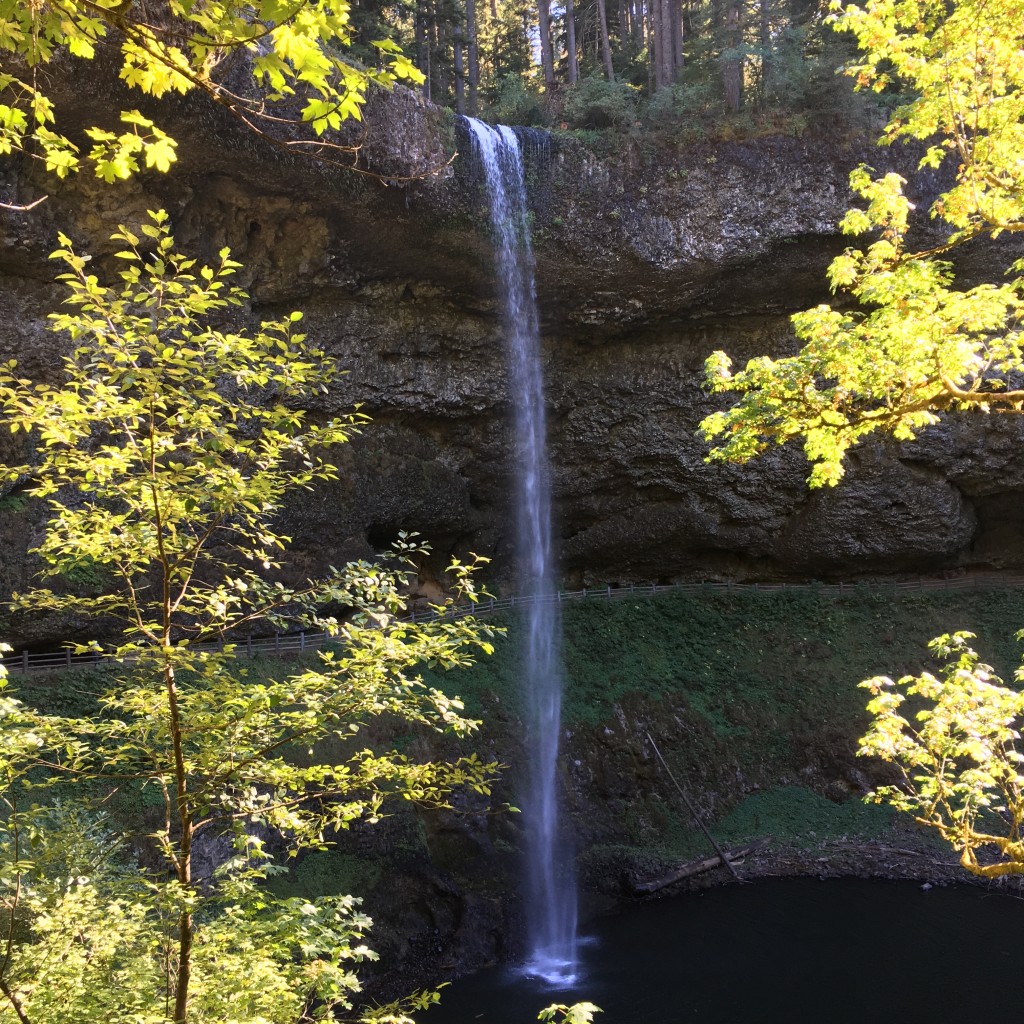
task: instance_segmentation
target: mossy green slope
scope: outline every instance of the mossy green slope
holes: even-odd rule
[[[804,845],[833,837],[878,838],[907,823],[884,808],[864,805],[858,797],[879,778],[879,767],[854,756],[858,740],[867,727],[866,693],[856,685],[871,675],[917,673],[933,664],[926,645],[937,634],[966,628],[979,634],[978,649],[1004,679],[1011,681],[1020,656],[1015,634],[1024,624],[1024,592],[1013,590],[908,592],[890,587],[863,586],[839,597],[815,587],[770,592],[748,589],[671,592],[651,598],[596,599],[564,605],[566,770],[571,781],[569,811],[588,860],[604,863],[613,848],[617,864],[628,848],[654,859],[698,855],[707,847],[645,738],[654,736],[671,768],[726,843],[770,835],[781,843]],[[508,738],[517,726],[519,621],[511,616],[504,621],[509,633],[495,656],[466,671],[430,680],[463,695],[472,712],[484,718],[486,734]]]
[[[569,726],[595,724],[608,716],[610,707],[628,695],[641,693],[654,698],[683,691],[724,735],[744,727],[734,708],[766,700],[783,709],[836,712],[859,711],[867,701],[855,684],[871,675],[913,673],[932,663],[925,645],[935,635],[961,628],[977,632],[981,654],[1008,681],[1020,661],[1016,632],[1024,627],[1024,590],[910,592],[864,585],[839,598],[817,587],[770,592],[745,589],[666,593],[655,597],[581,601],[564,605],[565,720]],[[500,620],[509,632],[494,656],[463,672],[427,675],[431,683],[463,695],[471,709],[484,714],[495,696],[515,707],[520,699],[518,660],[520,620],[509,614]]]

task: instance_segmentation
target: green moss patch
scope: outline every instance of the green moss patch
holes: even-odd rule
[[[309,853],[296,863],[292,862],[286,874],[279,874],[272,877],[268,885],[277,895],[284,897],[298,896],[306,898],[341,895],[365,896],[381,881],[382,868],[376,861],[335,850],[322,850]]]
[[[925,645],[933,636],[961,628],[979,633],[978,649],[1004,679],[1012,679],[1021,651],[1014,634],[1024,626],[1024,595],[1014,590],[905,592],[865,586],[839,598],[815,588],[770,592],[746,590],[667,593],[653,597],[568,603],[563,606],[565,693],[564,719],[569,726],[593,725],[608,718],[611,708],[632,693],[655,699],[682,692],[719,736],[743,735],[752,726],[743,709],[769,704],[788,717],[819,719],[824,711],[830,716],[862,713],[865,697],[855,684],[873,675],[915,673],[933,664]],[[523,619],[509,614],[497,621],[509,631],[492,655],[466,671],[426,674],[430,683],[462,696],[473,714],[487,715],[497,705],[518,710],[521,700],[519,653],[522,647]]]
[[[857,798],[835,803],[803,787],[786,786],[752,795],[743,801],[715,826],[715,838],[726,845],[738,845],[750,840],[768,837],[793,845],[815,845],[822,840],[854,836],[858,838],[879,838],[889,832],[896,818],[896,812],[887,806],[865,803]]]

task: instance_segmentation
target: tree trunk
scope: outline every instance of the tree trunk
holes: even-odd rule
[[[463,51],[462,29],[459,25],[454,28],[453,49],[454,79],[455,102],[456,112],[461,115],[466,113],[465,95],[465,73]]]
[[[555,83],[553,59],[550,30],[550,11],[549,0],[537,0],[539,39],[542,73],[545,85],[551,88]]]
[[[193,824],[184,754],[183,733],[173,664],[165,660],[163,672],[169,712],[169,724],[174,758],[175,802],[178,823],[181,833],[178,843],[176,873],[183,896],[191,890],[191,854],[193,834]],[[175,981],[174,1024],[187,1024],[188,1019],[194,925],[191,910],[183,909],[178,917],[178,958]],[[169,647],[172,642],[169,623],[171,618],[169,611],[164,612],[168,624],[164,630],[164,644]],[[164,600],[165,608],[170,604],[165,575]]]
[[[648,41],[651,89],[655,92],[660,88],[661,82],[660,68],[662,61],[662,50],[664,39],[660,24],[661,12],[661,0],[649,0],[648,15]]]
[[[683,54],[683,44],[684,40],[683,31],[682,7],[681,0],[670,0],[671,26],[672,50],[672,78],[675,82],[678,78],[678,73],[682,69],[684,61]]]
[[[21,1024],[33,1024],[25,1014],[21,1003],[17,995],[3,979],[0,979],[0,990],[7,999]]]
[[[602,59],[606,76],[609,82],[615,82],[608,29],[606,4],[605,0],[597,0],[597,4],[599,19],[599,29]]]
[[[674,80],[674,50],[672,40],[672,25],[673,21],[671,10],[673,0],[656,0],[659,8],[658,28],[661,39],[657,64],[658,89],[670,87]]]
[[[731,3],[725,13],[725,31],[724,40],[728,55],[723,55],[721,62],[723,82],[727,107],[732,112],[738,112],[742,105],[743,75],[743,60],[738,52],[741,40],[740,12],[737,3]]]
[[[492,45],[491,52],[491,59],[493,71],[492,83],[497,84],[502,76],[502,67],[501,63],[502,55],[502,39],[498,19],[496,0],[489,0],[490,25],[493,33],[491,40]]]
[[[417,0],[414,16],[414,37],[416,53],[416,64],[418,69],[425,77],[421,89],[424,96],[428,99],[430,98],[430,70],[429,51],[426,38],[426,17],[423,7],[423,0]]]
[[[721,856],[714,856],[682,865],[655,879],[648,882],[634,883],[632,887],[634,892],[646,894],[653,893],[683,879],[711,870],[723,864],[736,861],[762,848],[767,844],[767,840],[762,840],[737,850],[725,852],[725,862]]]
[[[475,0],[466,0],[466,31],[468,47],[468,113],[474,117],[478,111],[479,63],[479,52]]]
[[[436,6],[435,11],[433,39],[434,43],[434,58],[436,86],[434,95],[437,102],[446,105],[449,101],[446,61],[448,50],[448,24],[443,18],[440,10]]]
[[[693,35],[693,24],[692,9],[688,3],[681,7],[681,37],[685,40]]]
[[[772,75],[772,48],[771,33],[770,0],[760,0],[759,7],[760,20],[759,43],[761,54],[761,76],[760,87],[762,103],[766,102]]]
[[[574,0],[566,0],[565,9],[566,35],[567,61],[567,77],[569,85],[574,85],[579,79],[576,34],[576,17]]]

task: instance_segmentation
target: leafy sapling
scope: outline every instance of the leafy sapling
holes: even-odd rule
[[[273,579],[289,539],[276,528],[277,514],[288,493],[336,476],[324,450],[345,440],[366,421],[360,413],[321,422],[307,411],[336,378],[334,363],[299,332],[300,315],[262,323],[254,333],[229,329],[229,314],[248,297],[230,281],[237,267],[226,250],[209,266],[177,253],[164,213],[156,212],[138,233],[122,227],[115,236],[124,265],[118,285],[103,284],[65,237],[53,257],[63,263],[68,310],[53,315],[52,325],[75,343],[59,384],[32,383],[9,365],[0,374],[0,413],[10,429],[34,441],[33,459],[6,472],[32,480],[30,493],[50,503],[51,521],[38,550],[45,577],[60,579],[61,588],[40,587],[17,598],[22,607],[75,613],[121,623],[114,655],[122,664],[94,719],[42,715],[9,701],[1,707],[19,744],[5,749],[7,806],[27,807],[40,785],[102,798],[120,786],[156,793],[160,819],[130,839],[153,850],[158,862],[123,905],[141,908],[143,954],[128,956],[130,978],[116,971],[92,985],[89,1019],[192,1022],[264,1021],[287,1024],[323,1019],[348,1006],[359,987],[351,966],[371,955],[361,939],[369,923],[349,897],[315,901],[275,899],[261,883],[271,869],[269,846],[284,855],[322,846],[357,819],[374,819],[387,796],[440,805],[457,785],[487,793],[496,768],[471,754],[449,762],[423,762],[364,740],[366,722],[383,716],[416,729],[466,736],[476,728],[459,701],[421,683],[421,667],[459,668],[490,649],[491,629],[469,617],[414,624],[400,620],[407,572],[359,561],[297,587]],[[239,632],[290,625],[326,628],[338,642],[312,666],[257,680],[231,653]],[[10,979],[7,1006],[32,1024],[81,1020],[73,1001],[52,1012],[39,987]],[[212,880],[195,877],[195,844],[213,836],[230,836],[235,852]],[[15,978],[31,944],[12,931],[1,977]],[[103,591],[74,587],[75,568],[100,568],[116,584]],[[454,597],[475,600],[474,562],[452,568]],[[326,740],[352,751],[342,760],[318,755]],[[343,623],[321,612],[326,605],[350,609]],[[208,640],[222,640],[223,650],[198,646]]]

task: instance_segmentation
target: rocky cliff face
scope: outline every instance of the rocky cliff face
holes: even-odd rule
[[[713,405],[700,386],[701,362],[712,349],[725,348],[738,359],[791,347],[787,315],[825,297],[823,268],[843,243],[834,226],[849,202],[845,173],[863,154],[833,138],[775,139],[696,148],[685,153],[629,152],[600,161],[572,140],[526,138],[549,397],[553,485],[564,575],[570,583],[690,578],[793,579],[1016,566],[1024,562],[1024,536],[1014,513],[1024,488],[1017,422],[962,418],[902,447],[865,446],[855,454],[844,487],[810,494],[799,452],[779,451],[746,468],[707,466],[695,426]],[[470,550],[493,556],[497,580],[512,587],[507,390],[484,196],[461,126],[407,92],[373,100],[365,128],[353,129],[359,172],[311,163],[253,138],[199,102],[182,103],[177,115],[181,162],[170,176],[146,176],[117,189],[79,177],[55,188],[12,160],[0,167],[2,198],[34,198],[45,186],[52,198],[29,214],[0,219],[0,358],[17,357],[27,376],[51,376],[65,342],[45,329],[45,316],[61,299],[46,258],[58,226],[94,255],[99,272],[114,270],[107,234],[120,222],[137,222],[148,208],[168,208],[180,244],[207,255],[227,244],[244,266],[252,320],[301,307],[309,333],[351,373],[324,402],[325,413],[361,402],[374,422],[337,456],[344,473],[336,484],[297,498],[287,513],[297,576],[384,545],[398,529],[419,530],[445,557]],[[0,526],[0,588],[23,588],[32,568],[24,553],[38,527],[30,511],[9,494]],[[20,642],[43,641],[50,625],[13,622],[7,625]],[[78,99],[71,89],[63,101],[73,117]]]

